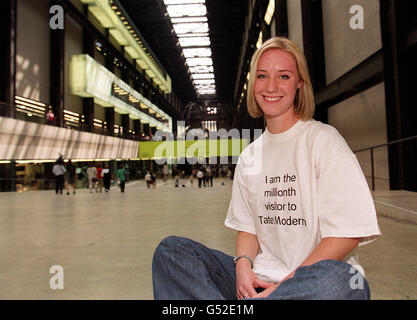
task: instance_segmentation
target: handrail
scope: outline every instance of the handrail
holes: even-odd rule
[[[357,153],[365,151],[370,150],[371,162],[371,171],[372,187],[372,191],[375,191],[375,182],[374,161],[374,149],[381,147],[392,145],[404,142],[413,140],[417,140],[417,135],[413,136],[412,136],[405,138],[399,139],[383,144],[381,144],[369,147],[363,148],[354,151],[352,152]]]
[[[365,151],[371,149],[373,149],[385,146],[395,144],[402,142],[404,142],[410,140],[417,139],[417,135],[413,136],[412,136],[405,138],[399,139],[383,144],[373,146],[360,149],[353,151],[355,153]]]

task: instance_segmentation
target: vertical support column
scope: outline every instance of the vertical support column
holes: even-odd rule
[[[5,164],[0,164],[0,177],[2,178],[0,181],[0,191],[5,192],[16,191],[16,162],[14,161],[9,162],[11,163]]]
[[[400,48],[404,41],[405,34],[401,34],[401,12],[407,12],[406,8],[399,8],[410,4],[396,1],[384,1],[380,0],[380,6],[381,32],[383,48],[384,70],[384,81],[386,106],[387,136],[388,142],[410,136],[417,133],[409,128],[415,128],[415,105],[411,101],[410,97],[414,95],[413,91],[414,81],[412,76],[416,66],[412,63],[416,56],[411,58],[411,61],[407,61],[411,48]],[[406,148],[411,145],[407,143],[402,143],[388,146],[390,189],[392,190],[407,189],[405,190],[417,191],[416,179],[415,154],[415,148]]]
[[[276,35],[279,36],[283,36],[287,37],[288,35],[288,24],[287,5],[287,1],[285,0],[275,0],[275,19]]]
[[[83,126],[85,131],[92,132],[94,131],[94,99],[92,98],[83,98],[82,101],[83,110],[84,120]]]
[[[150,132],[152,135],[153,136],[154,136],[157,130],[157,128],[152,126],[150,126]]]
[[[134,120],[133,123],[133,128],[135,132],[135,135],[139,137],[141,136],[141,124],[140,120]]]
[[[307,60],[311,78],[314,91],[316,92],[326,85],[325,72],[324,49],[323,28],[321,0],[312,1],[310,0],[301,0],[302,16],[302,25],[303,37],[304,53]]]
[[[83,113],[84,117],[84,121],[83,125],[85,130],[89,132],[94,132],[94,98],[82,98]],[[94,36],[90,34],[87,30],[84,30],[83,35],[83,53],[87,54],[93,58],[95,57],[95,40]],[[86,16],[88,16],[88,7],[89,6],[85,5],[84,10]]]
[[[51,29],[50,30],[50,103],[52,106],[55,117],[55,122],[57,126],[63,127],[64,120],[63,117],[64,106],[65,74],[65,29]],[[58,4],[53,0],[49,2],[51,6]]]
[[[108,52],[106,52],[105,62],[105,66],[110,72],[114,73],[114,67],[115,69],[114,61],[114,57]],[[106,29],[105,31],[105,35],[108,40],[109,38],[109,29]]]
[[[146,135],[150,136],[150,129],[149,124],[145,123],[143,125],[143,131],[145,134]]]
[[[16,69],[16,36],[17,4],[17,0],[4,0],[0,2],[0,102],[12,105],[14,102],[16,87],[15,81]],[[0,116],[15,117],[15,108],[11,106],[10,107],[1,105],[0,108]]]
[[[90,34],[87,30],[83,30],[83,53],[86,54],[87,54],[93,58],[95,57],[95,40],[94,36]]]
[[[107,130],[109,135],[114,135],[114,126],[115,118],[114,107],[106,107],[105,110],[105,120],[107,124]]]
[[[127,114],[122,114],[121,117],[121,124],[123,128],[123,134],[124,136],[129,135],[130,123],[129,115]]]
[[[386,107],[387,131],[387,138],[388,142],[401,138],[401,106],[400,95],[399,78],[397,28],[397,21],[396,6],[395,2],[387,1],[380,1],[381,37],[382,35],[384,67],[384,80]],[[402,189],[404,182],[404,174],[402,166],[403,158],[403,153],[402,144],[394,145],[388,147],[389,167],[390,189],[393,190]]]

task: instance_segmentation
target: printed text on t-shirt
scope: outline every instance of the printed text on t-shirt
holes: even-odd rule
[[[297,206],[292,199],[295,199],[297,195],[297,185],[296,183],[297,179],[296,175],[291,175],[287,173],[281,176],[265,176],[265,183],[268,187],[268,189],[263,191],[264,198],[266,200],[264,204],[266,211],[273,213],[285,211],[291,214],[296,214]],[[303,218],[297,218],[290,215],[285,217],[281,216],[270,216],[266,214],[264,215],[259,215],[258,218],[260,224],[279,225],[297,225],[306,226],[306,220]],[[271,201],[270,198],[277,199],[277,201]],[[287,185],[292,184],[294,185]]]

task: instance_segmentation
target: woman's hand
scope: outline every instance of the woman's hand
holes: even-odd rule
[[[251,268],[250,266],[250,262],[245,259],[239,259],[236,265],[236,292],[238,300],[253,297],[257,295],[255,288],[268,288],[275,285],[272,283],[266,282],[259,279]]]
[[[292,272],[284,278],[281,282],[274,284],[273,284],[267,288],[263,291],[256,295],[252,297],[254,298],[265,298],[269,296],[275,289],[277,289],[280,284],[286,280],[291,278],[294,276],[295,272]]]

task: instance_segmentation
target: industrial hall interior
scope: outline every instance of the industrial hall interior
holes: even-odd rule
[[[0,5],[0,263],[0,300],[120,300],[153,300],[152,262],[155,250],[163,238],[173,235],[189,238],[232,256],[236,254],[236,230],[226,227],[225,222],[234,188],[239,156],[266,132],[266,117],[251,117],[248,109],[251,93],[251,59],[256,50],[272,37],[286,37],[297,45],[305,55],[314,94],[314,120],[335,128],[356,157],[366,181],[382,235],[372,243],[355,248],[371,291],[371,299],[417,299],[417,102],[414,76],[417,72],[417,1],[390,0],[1,0]],[[343,172],[344,179],[350,180],[350,172]]]

